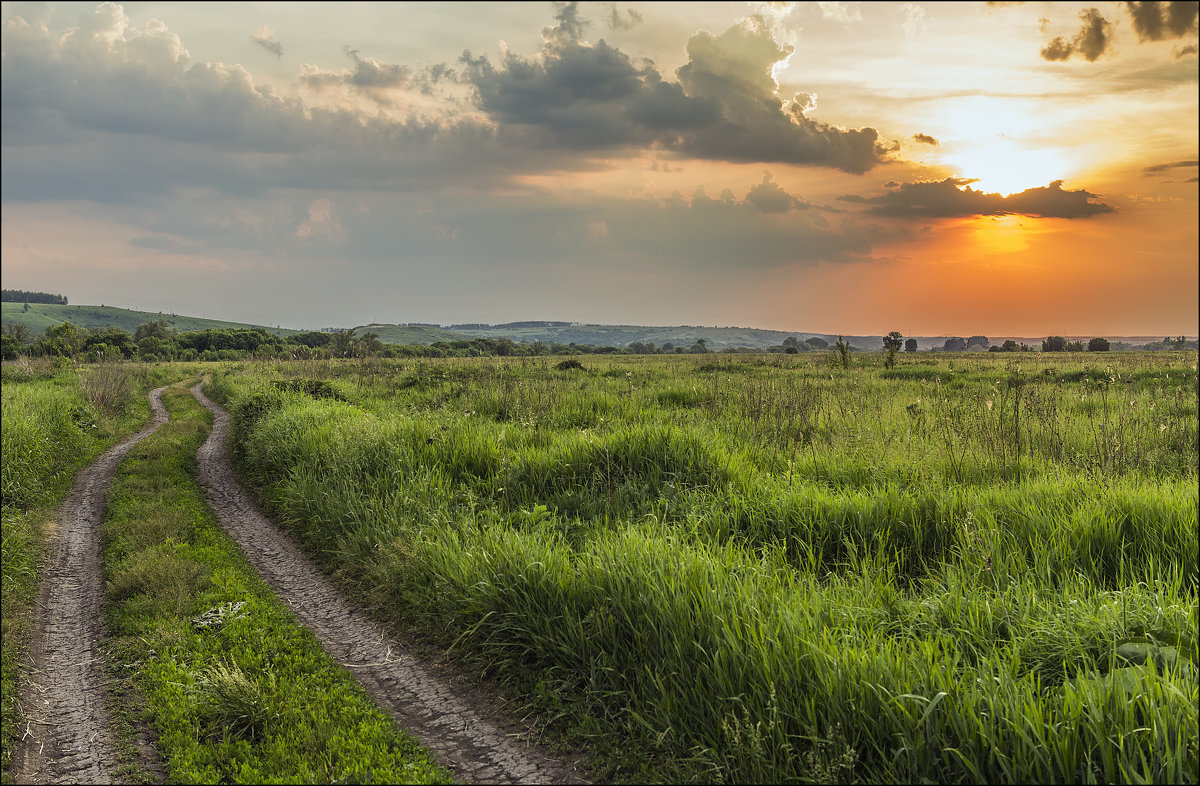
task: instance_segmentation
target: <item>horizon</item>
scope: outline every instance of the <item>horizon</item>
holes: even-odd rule
[[[1200,118],[1197,4],[1147,5],[1134,15],[1124,4],[850,3],[547,3],[405,4],[3,3],[1,220],[4,287],[48,291],[69,279],[73,300],[262,325],[452,324],[563,321],[594,325],[721,326],[827,335],[1140,337],[1197,334],[1200,321]]]
[[[717,324],[633,322],[613,323],[552,319],[519,319],[493,323],[476,321],[450,322],[393,322],[371,321],[340,325],[302,326],[264,323],[252,320],[221,320],[241,323],[256,327],[301,331],[322,331],[384,327],[427,326],[449,329],[464,325],[485,325],[496,328],[511,326],[518,323],[562,323],[568,326],[593,327],[698,328],[704,329],[763,331],[829,337],[840,335],[849,338],[873,338],[885,336],[891,332],[845,333],[812,330],[767,328],[751,325]],[[1070,340],[1086,340],[1097,336],[1113,340],[1157,341],[1165,336],[1148,333],[1113,334],[1069,333],[1057,332],[1042,334],[998,334],[986,336],[992,344],[1008,339],[1042,340],[1053,334]],[[205,315],[140,309],[110,304],[68,303],[66,307],[121,309],[154,316],[166,316],[190,319],[220,319]],[[932,339],[967,338],[973,335],[985,335],[974,331],[963,333],[931,333],[904,335],[904,338]],[[1200,340],[1200,335],[1183,333],[1187,340]],[[41,294],[63,295],[57,292]],[[57,304],[38,304],[40,306]]]

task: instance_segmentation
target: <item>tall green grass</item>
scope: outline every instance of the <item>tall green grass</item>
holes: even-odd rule
[[[614,773],[641,779],[737,781],[1197,781],[1197,431],[1195,354],[1169,359],[1122,356],[1105,369],[992,359],[831,369],[817,360],[590,359],[587,370],[560,371],[538,360],[313,366],[277,364],[215,377],[208,389],[233,409],[240,465],[269,509],[388,618],[440,635],[447,645],[606,758]],[[339,387],[341,401],[282,390],[275,382],[315,375]]]
[[[44,559],[49,520],[69,489],[78,471],[122,436],[134,431],[149,413],[149,406],[135,397],[135,390],[151,382],[143,373],[126,369],[90,368],[82,370],[49,360],[36,363],[26,361],[3,365],[0,389],[0,564],[0,608],[2,612],[2,647],[0,651],[0,719],[0,755],[6,778],[20,721],[17,693],[18,672],[28,644],[30,608],[38,589],[38,568]]]

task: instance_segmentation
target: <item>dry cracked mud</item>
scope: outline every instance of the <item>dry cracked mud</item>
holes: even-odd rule
[[[457,780],[472,783],[587,783],[579,764],[558,758],[521,739],[523,729],[503,715],[482,691],[464,690],[418,660],[414,650],[392,637],[342,596],[330,580],[283,531],[261,514],[236,480],[226,445],[229,422],[227,413],[203,394],[199,383],[190,390],[214,416],[212,432],[198,453],[198,478],[217,517],[261,575],[303,623],[318,636],[327,652],[350,670],[375,700],[434,753],[439,762],[451,770]]]
[[[158,388],[148,394],[154,417],[144,429],[106,452],[80,473],[59,513],[37,602],[29,666],[23,676],[18,695],[25,722],[24,737],[15,744],[12,778],[15,783],[110,783],[114,762],[100,648],[102,631],[100,611],[104,592],[101,570],[99,537],[107,493],[118,465],[131,448],[169,419]]]

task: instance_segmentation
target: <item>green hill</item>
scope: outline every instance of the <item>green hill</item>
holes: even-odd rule
[[[163,318],[176,330],[185,331],[217,329],[262,327],[272,334],[282,336],[304,332],[297,330],[277,328],[158,312],[143,312],[107,306],[75,305],[29,304],[27,312],[23,303],[5,302],[0,304],[0,318],[4,323],[23,322],[34,335],[42,333],[46,328],[68,321],[80,327],[93,328],[118,327],[132,334],[140,324]]]
[[[403,345],[420,344],[427,345],[442,341],[469,340],[483,334],[471,334],[439,327],[427,326],[411,326],[375,323],[358,327],[358,335],[369,333],[376,333],[384,344],[399,344]]]

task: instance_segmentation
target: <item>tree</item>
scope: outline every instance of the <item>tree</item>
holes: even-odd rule
[[[1080,352],[1084,351],[1084,345],[1082,341],[1070,341],[1066,343],[1065,351],[1072,352]]]
[[[1011,352],[1015,352],[1021,350],[1021,345],[1013,339],[1006,339],[1002,345],[1002,351]]]
[[[970,349],[972,347],[977,346],[982,350],[987,350],[990,343],[988,337],[981,335],[974,335],[967,339],[967,348]]]
[[[140,343],[142,339],[150,337],[167,340],[171,338],[172,332],[172,328],[169,322],[165,319],[159,319],[140,324],[135,330],[134,335],[134,341]]]
[[[56,325],[49,327],[44,331],[41,342],[43,354],[72,357],[81,349],[82,340],[79,331],[73,323],[66,321]]]
[[[805,343],[818,350],[829,348],[829,343],[822,338],[813,336],[806,340]]]
[[[1088,342],[1087,351],[1092,352],[1105,352],[1110,351],[1110,344],[1107,339],[1100,337],[1094,337]]]
[[[918,348],[918,344],[915,338],[910,338],[905,341],[904,352],[917,352]]]
[[[965,351],[967,348],[967,342],[961,337],[948,338],[944,343],[943,348],[944,351]]]
[[[698,338],[691,348],[687,351],[694,354],[704,354],[710,351],[706,344],[706,340],[702,338]]]
[[[844,337],[839,335],[838,340],[836,344],[836,348],[839,354],[841,363],[844,369],[848,369],[850,361],[849,357],[850,347],[844,340]]]
[[[1061,336],[1048,336],[1042,343],[1042,352],[1057,352],[1066,351],[1066,339]]]
[[[351,355],[355,339],[356,328],[349,329],[342,329],[333,334],[332,343],[333,354],[337,357],[345,358]]]
[[[11,336],[19,345],[30,343],[32,336],[28,327],[24,322],[16,321],[5,324],[0,331],[7,335]]]
[[[891,331],[887,336],[883,337],[883,348],[891,353],[900,351],[903,345],[903,337],[901,333],[897,331]]]
[[[799,343],[798,339],[794,336],[791,336],[784,339],[781,345],[786,348],[789,347],[798,347]]]

